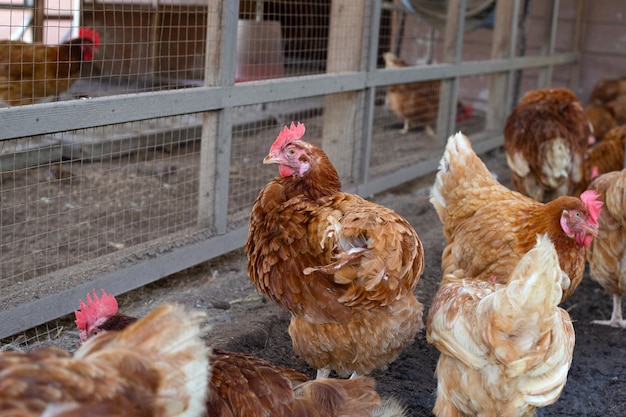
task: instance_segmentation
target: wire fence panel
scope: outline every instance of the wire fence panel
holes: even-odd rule
[[[0,128],[0,302],[0,338],[19,333],[73,311],[77,300],[96,286],[118,295],[242,246],[245,241],[250,208],[261,187],[277,173],[275,168],[261,163],[282,126],[298,120],[307,125],[306,139],[324,148],[336,166],[347,190],[370,196],[435,170],[443,144],[439,137],[451,126],[473,135],[477,148],[485,151],[501,145],[501,133],[485,130],[494,96],[502,103],[512,102],[510,84],[495,88],[491,77],[519,73],[520,92],[535,88],[551,65],[554,85],[572,84],[570,69],[578,58],[566,37],[575,29],[570,13],[563,17],[571,23],[559,28],[553,56],[538,45],[551,37],[552,19],[543,12],[532,12],[529,32],[544,34],[530,41],[525,55],[517,51],[508,59],[491,59],[494,28],[474,22],[464,35],[460,63],[444,63],[446,39],[444,28],[394,2],[371,0],[258,1],[202,0],[20,1],[6,0],[0,6],[0,79]],[[54,336],[56,324],[16,336],[9,344],[28,345]],[[406,63],[388,67],[383,56],[391,52]]]

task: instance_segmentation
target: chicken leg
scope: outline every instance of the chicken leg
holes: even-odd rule
[[[592,324],[607,325],[612,327],[626,329],[626,320],[623,319],[621,301],[621,295],[613,294],[613,308],[612,315],[610,320],[596,320],[592,321]]]

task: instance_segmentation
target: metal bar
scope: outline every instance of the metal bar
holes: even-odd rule
[[[355,160],[356,169],[353,175],[357,183],[364,183],[368,181],[371,155],[371,148],[373,132],[376,86],[371,87],[366,87],[364,91],[364,106],[362,126],[363,133],[358,141],[360,148],[355,154],[355,158],[359,158],[358,164]],[[370,22],[364,26],[369,32],[365,39],[368,47],[366,57],[364,60],[365,66],[365,71],[371,72],[376,70],[378,58],[379,36],[382,5],[382,0],[374,0],[370,2]]]
[[[454,132],[456,124],[456,116],[457,110],[456,106],[458,97],[459,85],[460,81],[458,75],[451,80],[449,96],[446,102],[448,106],[447,109],[447,114],[446,137]],[[456,43],[454,53],[454,64],[459,65],[462,59],[463,37],[465,30],[465,18],[467,6],[467,0],[461,0],[458,25],[456,37]]]
[[[486,74],[508,71],[514,69],[540,68],[549,65],[561,65],[577,63],[581,57],[575,53],[565,53],[549,57],[520,57],[510,60],[492,60],[469,62],[462,65],[440,64],[421,67],[378,70],[370,73],[360,72],[349,72],[278,79],[244,83],[233,86],[204,87],[124,95],[124,100],[120,100],[120,96],[103,97],[91,100],[75,100],[0,109],[0,141],[10,139],[149,119],[215,110],[227,107],[265,103],[269,97],[276,101],[304,98],[394,84]]]
[[[42,43],[44,42],[44,34],[45,12],[45,0],[34,0],[34,4],[33,35],[33,42]]]
[[[160,37],[161,21],[162,15],[159,4],[160,0],[151,0],[151,5],[152,9],[149,20],[150,21],[148,33],[149,33],[149,37],[150,47],[148,48],[147,59],[151,64],[150,70],[153,76],[160,76],[160,52],[162,43]]]

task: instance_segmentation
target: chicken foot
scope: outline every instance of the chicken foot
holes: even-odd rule
[[[612,327],[626,329],[626,320],[623,319],[622,310],[621,299],[621,295],[613,294],[613,308],[612,315],[610,320],[596,320],[592,321],[592,324],[607,325]]]

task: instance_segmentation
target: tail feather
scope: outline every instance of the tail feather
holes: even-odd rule
[[[153,310],[146,316],[119,332],[109,332],[103,333],[87,341],[75,354],[75,358],[102,363],[109,363],[111,367],[119,367],[124,373],[132,372],[132,354],[139,355],[145,363],[149,363],[154,373],[158,374],[159,382],[155,386],[154,398],[161,416],[175,415],[179,417],[189,417],[202,414],[205,407],[207,387],[207,382],[210,378],[209,349],[201,337],[201,323],[206,315],[200,312],[191,312],[178,305],[166,304]]]
[[[374,410],[371,417],[405,417],[407,409],[399,403],[396,399],[392,398],[385,398],[382,403],[381,406]]]
[[[404,409],[394,399],[388,399],[382,402],[375,388],[375,381],[368,377],[357,377],[349,379],[334,379],[324,378],[309,381],[297,388],[296,395],[302,401],[310,403],[319,411],[320,415],[354,417],[404,417]]]
[[[485,194],[488,188],[493,187],[500,189],[505,188],[495,180],[485,165],[472,149],[471,143],[468,137],[459,132],[449,137],[444,153],[440,162],[435,182],[431,190],[430,201],[435,208],[441,221],[446,224],[453,212],[456,219],[461,219],[471,216],[483,201],[487,200]],[[474,204],[466,204],[469,200]]]
[[[545,334],[551,330],[560,318],[560,313],[556,310],[562,296],[561,279],[561,271],[556,251],[552,242],[545,234],[538,237],[536,246],[523,256],[513,272],[511,278],[504,291],[496,291],[479,304],[477,313],[483,317],[489,317],[491,325],[487,329],[486,336],[496,355],[504,362],[510,364],[519,358],[523,358],[528,351],[536,348]],[[527,368],[520,363],[521,370]]]

